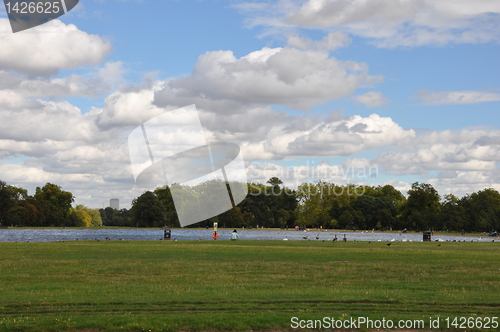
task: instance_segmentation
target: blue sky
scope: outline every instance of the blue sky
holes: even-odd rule
[[[489,187],[500,190],[499,147],[500,67],[498,63],[500,28],[500,4],[495,0],[466,1],[462,0],[371,0],[161,1],[81,0],[76,8],[58,20],[12,35],[4,9],[0,10],[0,166],[1,180],[33,190],[49,181],[75,193],[76,203],[94,207],[108,206],[109,198],[120,198],[125,208],[144,190],[135,185],[128,156],[127,137],[134,127],[163,112],[195,103],[210,139],[236,142],[241,146],[249,181],[265,182],[267,178],[279,174],[280,167],[317,169],[321,164],[330,171],[326,181],[378,185],[391,184],[404,191],[415,181],[432,183],[441,194],[454,193],[459,196]],[[378,168],[378,177],[342,176],[349,169],[369,169]],[[307,179],[285,178],[285,183],[292,187]]]

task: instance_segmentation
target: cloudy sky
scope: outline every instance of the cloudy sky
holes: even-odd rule
[[[246,164],[248,181],[265,182],[270,176],[279,175],[290,188],[305,181],[321,179],[333,182],[378,185],[391,184],[404,191],[415,181],[432,183],[442,194],[453,193],[459,196],[489,187],[500,190],[500,2],[496,0],[288,0],[249,1],[223,0],[81,0],[76,8],[59,19],[26,31],[13,34],[4,7],[0,7],[0,180],[28,189],[30,193],[47,182],[58,184],[75,195],[76,203],[95,208],[109,205],[109,198],[120,198],[121,207],[129,207],[131,200],[145,191],[135,184],[130,162],[127,139],[133,129],[157,115],[189,105],[196,104],[208,140],[239,143]]]

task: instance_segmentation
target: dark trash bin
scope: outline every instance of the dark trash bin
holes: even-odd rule
[[[171,238],[171,230],[167,228],[165,229],[164,230],[164,240],[170,240]]]
[[[427,230],[423,232],[423,241],[431,241],[431,231],[429,230]]]

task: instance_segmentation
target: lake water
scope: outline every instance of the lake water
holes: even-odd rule
[[[14,229],[8,229],[0,229],[0,242],[42,242],[88,240],[105,240],[106,236],[112,240],[163,240],[163,229],[157,229]],[[282,240],[286,239],[294,241],[332,241],[335,236],[341,241],[345,235],[348,241],[409,241],[418,242],[422,241],[422,234],[363,232],[342,232],[330,230],[326,231],[317,231],[311,230],[306,232],[293,230],[238,230],[239,240]],[[210,240],[213,230],[185,229],[173,229],[171,235],[171,239],[186,240]],[[433,242],[439,238],[445,241],[473,241],[490,242],[495,238],[487,236],[432,236]],[[219,240],[229,240],[233,230],[219,230]]]

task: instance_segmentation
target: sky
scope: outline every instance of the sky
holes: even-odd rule
[[[340,184],[379,185],[390,184],[404,192],[415,182],[431,183],[443,195],[450,193],[460,197],[485,188],[500,189],[500,42],[500,2],[496,0],[274,0],[263,1],[213,0],[81,0],[74,9],[58,19],[25,31],[12,33],[5,8],[0,5],[0,180],[27,189],[31,195],[47,182],[54,183],[75,195],[75,203],[97,208],[109,206],[109,198],[120,198],[120,207],[129,208],[132,200],[146,190],[135,184],[127,138],[136,127],[157,116],[189,105],[196,105],[208,141],[232,142],[240,146],[248,181],[264,183],[272,176],[279,176],[288,187],[295,188],[302,183],[323,180]]]

